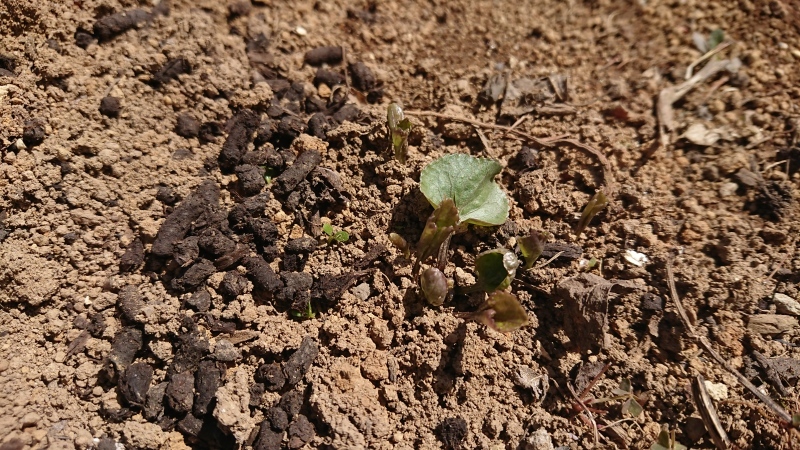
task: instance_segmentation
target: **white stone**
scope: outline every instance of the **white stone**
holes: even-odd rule
[[[715,383],[705,380],[705,386],[708,393],[711,398],[716,401],[722,401],[728,399],[728,388],[725,384],[721,383]]]
[[[783,314],[787,314],[796,316],[800,316],[800,302],[793,299],[787,295],[779,293],[775,293],[773,300],[776,306],[778,313]]]

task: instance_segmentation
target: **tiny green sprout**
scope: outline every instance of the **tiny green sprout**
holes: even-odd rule
[[[304,310],[291,310],[290,313],[295,319],[302,320],[307,320],[315,318],[316,314],[312,311],[311,301],[307,302]]]
[[[271,184],[272,180],[278,175],[281,173],[276,169],[272,167],[265,166],[261,166],[264,171],[264,179],[266,183],[267,184]]]
[[[488,327],[500,332],[510,332],[515,331],[528,324],[528,318],[525,310],[513,294],[503,291],[497,291],[490,295],[486,301],[478,311],[471,313],[465,313],[459,314],[460,317],[482,323]]]
[[[330,223],[325,223],[322,228],[323,234],[327,235],[328,245],[332,244],[333,242],[344,243],[349,240],[349,233],[343,230],[335,231]]]
[[[800,428],[800,414],[793,414],[792,417],[792,427],[795,428]]]
[[[630,379],[625,378],[621,380],[619,386],[612,390],[613,396],[599,399],[591,400],[591,404],[605,403],[611,401],[624,400],[621,409],[624,414],[628,414],[636,419],[644,410],[642,405],[647,401],[647,392],[637,395],[635,394],[632,388],[632,384]]]
[[[597,213],[598,213],[607,206],[609,202],[608,200],[602,191],[599,191],[594,194],[587,204],[583,211],[580,219],[576,227],[575,232],[578,237],[581,234]]]
[[[520,264],[520,262],[514,252],[504,248],[500,248],[484,252],[477,256],[475,261],[479,287],[487,292],[491,292],[506,289],[511,283],[516,274],[516,271]]]
[[[403,255],[406,259],[410,259],[410,248],[407,241],[400,235],[396,233],[392,232],[389,235],[389,239],[392,244],[399,250],[403,253]]]
[[[677,442],[675,436],[675,431],[670,432],[666,427],[662,427],[662,429],[657,438],[657,442],[653,444],[650,448],[650,450],[687,450],[687,447]]]
[[[531,235],[516,239],[517,241],[525,261],[524,269],[527,270],[531,268],[536,260],[540,257],[544,249],[544,242],[551,236],[546,232],[541,232],[533,231]]]
[[[408,143],[408,136],[412,126],[411,122],[406,118],[401,107],[395,103],[391,103],[388,107],[387,114],[387,126],[394,152],[395,158],[402,163],[405,163],[407,159]]]
[[[724,41],[725,35],[724,30],[717,28],[711,32],[706,44],[707,46],[707,51],[711,51]]]
[[[432,306],[441,306],[444,302],[449,290],[447,280],[444,274],[436,267],[428,267],[422,274],[420,278],[420,285],[426,299]]]

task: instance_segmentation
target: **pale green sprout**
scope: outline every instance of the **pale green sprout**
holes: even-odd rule
[[[387,126],[392,144],[395,158],[401,163],[405,163],[407,159],[408,143],[408,136],[412,127],[412,123],[406,118],[401,107],[395,103],[391,103],[388,107],[387,114]]]

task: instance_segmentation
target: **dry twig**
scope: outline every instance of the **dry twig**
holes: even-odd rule
[[[690,322],[682,303],[677,294],[672,266],[672,260],[669,259],[666,266],[667,272],[667,280],[672,299],[675,304],[682,322],[690,337],[694,339],[703,350],[716,362],[737,378],[738,381],[749,390],[777,415],[785,422],[792,423],[792,416],[782,407],[773,400],[767,394],[762,392],[745,377],[731,366],[721,355],[714,350],[706,338],[698,335],[694,327]]]
[[[561,143],[570,145],[583,151],[596,158],[602,166],[603,172],[603,179],[606,185],[605,194],[610,198],[615,196],[617,189],[615,178],[609,161],[604,154],[590,146],[573,139],[566,138],[561,136],[546,138],[539,138],[511,127],[488,123],[464,117],[427,111],[405,111],[407,115],[422,117],[433,117],[462,122],[478,127],[494,130],[502,131],[507,134],[512,134],[527,140],[543,147],[549,147]]]

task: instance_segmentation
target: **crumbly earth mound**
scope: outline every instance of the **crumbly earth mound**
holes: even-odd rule
[[[5,1],[0,4],[0,448],[200,449],[207,448],[649,448],[664,426],[676,432],[677,441],[692,448],[715,448],[692,394],[691,381],[702,375],[730,441],[739,448],[782,448],[790,439],[785,425],[692,340],[669,292],[665,267],[673,260],[677,290],[693,327],[728,363],[790,411],[798,411],[800,280],[798,197],[800,193],[800,79],[800,10],[789,1],[743,0],[733,5],[691,1],[440,1],[426,2],[146,0]],[[443,307],[429,307],[418,293],[412,262],[387,237],[393,231],[414,245],[432,209],[418,188],[420,170],[439,156],[457,152],[497,159],[505,168],[496,180],[510,199],[510,218],[502,227],[472,228],[453,237],[445,274],[456,282]],[[514,248],[519,237],[542,231],[549,233],[541,261],[518,275],[511,287],[529,314],[529,326],[505,335],[460,317],[482,303],[483,293],[462,293],[475,282],[474,255],[496,247]],[[385,123],[388,103],[402,104],[412,122],[406,165],[393,159]],[[582,210],[598,190],[611,201],[579,236],[574,232]],[[644,412],[633,418],[623,396],[606,401],[627,379]],[[327,239],[323,224],[350,234],[345,243]]]

